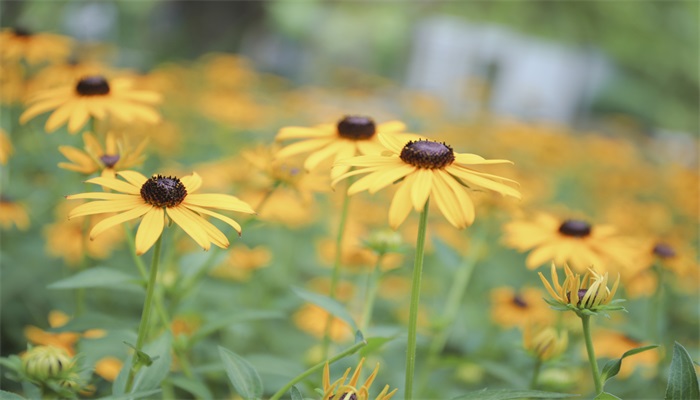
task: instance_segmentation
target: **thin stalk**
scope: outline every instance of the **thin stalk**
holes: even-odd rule
[[[659,264],[655,264],[652,268],[657,278],[657,289],[653,296],[651,303],[651,311],[648,316],[649,320],[649,330],[651,331],[653,340],[657,343],[662,344],[664,343],[665,323],[665,306],[665,292],[663,270]]]
[[[350,196],[347,193],[347,187],[344,191],[344,196],[339,224],[336,238],[334,263],[332,271],[329,293],[329,297],[332,299],[336,299],[336,291],[340,274],[340,267],[342,256],[342,245],[348,213]],[[324,335],[322,345],[322,358],[327,359],[330,343],[330,331],[331,329],[333,316],[329,314],[325,324]],[[350,180],[348,180],[348,185],[350,184]]]
[[[139,357],[139,353],[142,349],[148,334],[149,322],[152,306],[154,302],[153,297],[155,290],[159,259],[162,241],[162,233],[155,244],[150,273],[146,288],[146,296],[142,313],[141,319],[138,330],[137,340],[135,348],[136,352],[132,358],[132,364],[130,368],[125,391],[128,394],[131,390],[135,375]]]
[[[349,348],[326,361],[321,362],[315,365],[296,377],[294,378],[278,391],[270,397],[270,400],[278,400],[294,385],[324,367],[326,363],[331,364],[345,357],[354,354],[368,343],[366,341],[362,341],[355,344]]]
[[[530,390],[535,390],[537,387],[537,383],[539,378],[542,362],[541,358],[537,358],[535,364],[533,368],[533,374],[529,387]]]
[[[582,315],[581,318],[583,327],[583,331],[587,352],[595,386],[596,395],[602,392],[603,386],[592,342],[590,327],[590,315]]]
[[[426,233],[429,198],[425,204],[420,216],[416,247],[413,275],[409,315],[407,352],[406,361],[405,388],[404,398],[410,400],[413,396],[413,384],[415,368],[416,354],[417,325],[418,313],[424,255],[424,248]]]
[[[374,305],[376,299],[379,286],[379,282],[382,275],[381,264],[385,254],[384,253],[377,255],[377,260],[372,271],[367,275],[366,288],[366,296],[362,321],[359,329],[364,332],[371,321]]]

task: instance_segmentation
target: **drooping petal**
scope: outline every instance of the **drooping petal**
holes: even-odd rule
[[[87,104],[80,98],[76,103],[76,104],[70,116],[68,123],[68,131],[71,133],[76,133],[79,129],[83,127],[90,117],[90,114],[88,113]]]
[[[71,116],[72,112],[76,105],[76,101],[70,101],[57,108],[50,116],[47,120],[45,127],[46,132],[50,133],[56,130],[60,126],[64,124]]]
[[[40,102],[34,104],[25,110],[21,115],[19,120],[20,124],[24,124],[28,121],[39,115],[56,108],[66,102],[66,98],[62,97],[58,97],[56,98],[50,99]]]
[[[70,219],[81,216],[105,213],[122,212],[136,207],[144,203],[140,198],[135,197],[132,199],[97,201],[81,204],[69,212],[68,219]]]
[[[470,226],[475,220],[475,205],[463,186],[452,178],[447,172],[440,170],[436,171],[436,177],[444,182],[451,189],[455,196],[459,207],[460,207],[465,220],[466,226]]]
[[[184,205],[189,209],[198,213],[208,215],[212,217],[216,218],[228,224],[233,227],[240,236],[241,234],[241,226],[234,220],[228,217],[218,213],[200,207],[189,205]]]
[[[411,199],[413,206],[416,211],[421,211],[423,208],[431,192],[433,175],[432,171],[419,168],[412,175],[414,178],[411,186]]]
[[[162,233],[165,222],[163,208],[158,207],[154,207],[145,214],[139,226],[135,239],[136,254],[141,255],[148,251],[158,239]]]
[[[406,218],[410,212],[412,207],[411,208],[410,194],[412,179],[414,175],[408,175],[398,188],[392,200],[389,211],[389,224],[393,229],[397,229]]]
[[[139,196],[129,195],[131,194],[125,194],[106,192],[86,192],[88,193],[83,193],[71,195],[66,196],[67,199],[85,199],[108,200],[139,200],[133,203],[143,203]]]
[[[441,212],[452,225],[459,229],[466,227],[466,221],[463,213],[453,192],[439,177],[435,177],[432,188],[431,196],[434,200]]]
[[[184,207],[173,207],[171,208],[167,208],[167,213],[174,222],[179,226],[205,250],[209,250],[210,246],[209,236],[198,221],[193,219],[183,211]]]
[[[138,218],[145,214],[153,208],[153,206],[147,204],[143,204],[132,209],[111,217],[105,219],[96,224],[90,232],[90,239],[92,240],[101,233],[114,226],[130,220]]]
[[[100,185],[108,188],[114,190],[125,193],[136,195],[140,195],[140,187],[117,179],[113,179],[101,177],[97,177],[85,181],[88,183],[92,183]]]
[[[255,214],[255,211],[245,202],[234,196],[222,194],[194,194],[190,195],[187,195],[182,204],[227,210],[236,211],[251,214]]]

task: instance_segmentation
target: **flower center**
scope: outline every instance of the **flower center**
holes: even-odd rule
[[[187,195],[187,191],[183,183],[177,177],[167,177],[160,175],[154,175],[143,184],[140,191],[141,196],[145,202],[157,207],[174,207],[178,205],[184,200]]]
[[[13,30],[15,36],[20,37],[28,37],[32,35],[32,32],[25,28],[21,27],[15,27]]]
[[[455,159],[453,150],[448,144],[427,140],[421,140],[417,141],[409,141],[404,147],[401,152],[400,157],[403,161],[418,168],[431,169],[441,169],[451,164]]]
[[[358,399],[356,394],[354,393],[344,392],[343,394],[339,396],[338,400],[356,400]],[[329,397],[329,400],[331,400],[335,399],[335,395],[333,395]]]
[[[584,221],[578,220],[567,220],[563,223],[562,223],[558,230],[560,233],[567,236],[581,238],[589,236],[591,233],[591,225]]]
[[[528,307],[528,304],[519,294],[515,294],[517,295],[513,296],[512,303],[518,307],[524,309]]]
[[[89,76],[81,79],[80,80],[77,85],[76,90],[79,95],[84,96],[105,95],[109,93],[110,89],[109,85],[107,81],[104,77],[100,76]]]
[[[106,154],[100,157],[100,161],[104,164],[105,167],[109,168],[113,168],[118,161],[119,161],[120,157],[119,155],[110,155]]]
[[[367,140],[374,136],[376,132],[376,127],[374,122],[370,117],[356,116],[346,116],[338,122],[337,127],[338,135],[341,137],[354,140]]]
[[[653,254],[661,258],[672,258],[676,256],[676,253],[674,249],[669,245],[665,243],[658,243],[654,246],[653,250]]]

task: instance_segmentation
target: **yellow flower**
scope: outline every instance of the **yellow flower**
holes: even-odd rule
[[[542,361],[546,361],[556,357],[563,353],[566,349],[568,344],[568,335],[566,331],[558,331],[554,328],[550,326],[543,328],[534,324],[526,324],[523,333],[523,347],[535,357]]]
[[[71,146],[59,146],[59,151],[71,162],[62,162],[57,165],[61,168],[74,171],[87,175],[101,170],[101,176],[105,177],[116,178],[116,171],[123,170],[141,164],[145,158],[142,154],[148,140],[143,140],[136,148],[131,149],[124,138],[117,138],[113,132],[106,133],[105,146],[102,146],[93,134],[87,132],[83,134],[84,151]]]
[[[520,198],[520,193],[515,189],[501,182],[517,183],[508,179],[474,170],[469,166],[476,165],[512,163],[506,160],[487,160],[477,155],[456,153],[447,144],[425,140],[403,142],[396,138],[386,135],[379,135],[379,140],[388,150],[389,154],[358,156],[338,162],[342,169],[353,166],[359,169],[340,175],[332,184],[354,175],[369,173],[352,184],[348,189],[348,196],[366,190],[373,194],[397,181],[401,181],[392,201],[389,212],[389,225],[395,229],[405,220],[412,208],[420,212],[431,195],[441,212],[452,225],[460,229],[471,225],[475,216],[473,203],[465,189],[486,189],[504,195]]]
[[[83,127],[90,117],[102,120],[109,116],[124,122],[142,121],[154,124],[160,121],[160,114],[151,106],[160,102],[161,97],[158,93],[150,91],[141,91],[132,89],[132,82],[125,78],[119,78],[109,81],[102,76],[95,75],[81,78],[77,83],[41,91],[31,96],[27,101],[28,107],[20,117],[20,123],[24,124],[33,118],[50,110],[55,110],[47,120],[45,127],[46,133],[51,133],[64,123],[68,123],[68,129],[69,133],[75,133]]]
[[[20,230],[28,230],[30,223],[29,218],[26,210],[24,206],[12,200],[5,196],[0,196],[0,227],[5,230],[9,229],[14,225]]]
[[[68,37],[60,35],[47,33],[33,33],[25,29],[19,28],[5,28],[0,33],[0,59],[13,62],[17,62],[24,60],[31,65],[39,64],[45,61],[53,62],[66,59],[70,54],[73,41]]]
[[[4,129],[0,128],[0,164],[5,165],[10,157],[13,153],[13,147],[11,142],[7,134]]]
[[[533,220],[519,220],[510,222],[504,226],[505,235],[504,240],[506,244],[522,252],[533,249],[526,259],[526,266],[530,269],[534,269],[548,262],[554,262],[558,267],[566,263],[578,272],[583,272],[592,266],[599,268],[615,265],[630,267],[635,258],[633,248],[622,238],[616,235],[616,229],[609,225],[592,225],[583,220],[575,219],[561,220],[549,214],[540,213],[535,216]]]
[[[552,311],[542,299],[544,294],[538,289],[534,288],[525,288],[517,292],[509,287],[501,287],[491,290],[491,296],[492,303],[491,312],[491,319],[499,325],[508,328],[516,326],[522,327],[529,323],[536,322],[543,324],[550,323],[553,319]]]
[[[366,358],[362,357],[350,379],[347,383],[345,383],[352,368],[347,369],[341,378],[331,383],[330,380],[330,370],[328,362],[326,362],[323,375],[323,395],[322,400],[369,400],[369,389],[376,377],[379,369],[378,363],[371,375],[367,379],[359,388],[357,386],[362,367]],[[374,400],[389,400],[398,390],[397,388],[390,392],[387,384]]]
[[[579,314],[589,315],[594,314],[598,311],[609,310],[623,310],[623,307],[614,305],[618,301],[612,301],[620,282],[620,274],[610,290],[607,286],[608,280],[608,272],[602,275],[591,269],[581,278],[579,274],[575,274],[565,265],[566,280],[560,286],[555,264],[552,263],[551,268],[552,284],[549,283],[540,271],[538,274],[549,294],[553,297],[553,301],[545,300],[556,309],[561,310],[572,310]]]
[[[138,172],[130,171],[121,171],[117,173],[127,182],[115,178],[97,177],[87,181],[122,193],[91,192],[67,196],[68,199],[91,199],[98,200],[81,205],[70,211],[69,218],[87,215],[115,212],[120,213],[102,221],[93,227],[89,236],[93,238],[111,227],[133,219],[143,217],[136,235],[136,252],[139,256],[149,250],[160,236],[165,225],[165,214],[178,225],[204,249],[209,250],[211,242],[222,248],[228,247],[229,242],[225,235],[201,215],[211,216],[232,226],[240,235],[241,228],[237,221],[208,209],[215,208],[251,214],[255,213],[249,205],[233,196],[222,194],[203,194],[195,193],[201,186],[203,180],[196,173],[180,178],[157,175],[147,178]]]
[[[232,248],[224,262],[211,271],[211,276],[238,281],[245,281],[249,280],[253,272],[258,269],[268,266],[272,259],[272,252],[266,247],[262,246],[258,246],[251,248],[245,245],[237,245]]]
[[[304,166],[305,170],[312,170],[325,161],[333,157],[335,162],[340,160],[358,155],[380,154],[385,149],[379,141],[379,135],[389,135],[408,140],[416,137],[411,134],[402,134],[406,127],[401,121],[392,121],[376,125],[371,118],[360,116],[346,116],[336,124],[322,124],[312,128],[295,126],[282,128],[275,139],[281,141],[293,139],[306,139],[284,147],[277,154],[277,158],[282,159],[304,153],[313,152],[305,159]],[[345,165],[334,168],[331,172],[331,177],[336,178],[349,170],[350,166]]]

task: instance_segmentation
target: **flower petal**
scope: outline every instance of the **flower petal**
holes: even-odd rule
[[[234,228],[240,236],[242,231],[240,225],[234,220],[228,217],[218,213],[200,207],[189,205],[184,205],[189,209],[198,213],[208,215],[212,217],[216,218],[228,224]]]
[[[90,239],[93,240],[97,236],[106,230],[114,226],[133,219],[140,217],[152,209],[154,207],[145,203],[135,208],[111,217],[105,219],[96,224],[90,232]]]
[[[174,222],[179,226],[205,250],[209,250],[210,246],[209,237],[198,220],[193,219],[182,211],[183,207],[173,207],[171,208],[167,208],[167,213]]]
[[[135,197],[132,199],[96,201],[79,205],[69,212],[68,219],[70,219],[81,216],[105,213],[122,212],[139,206],[143,204],[143,200]]]
[[[200,188],[202,184],[202,180],[201,176],[194,172],[190,175],[185,176],[180,179],[186,189],[188,194],[192,194]]]
[[[140,186],[136,186],[130,183],[125,182],[117,179],[113,179],[101,177],[97,177],[85,181],[88,183],[92,183],[101,185],[110,189],[125,193],[136,195],[140,195]]]
[[[163,208],[157,207],[152,207],[144,216],[139,226],[135,239],[136,254],[141,255],[148,251],[158,239],[162,233],[165,224]]]
[[[255,211],[245,202],[234,196],[222,194],[192,194],[185,197],[183,204],[226,210],[235,211],[251,214],[255,214]]]
[[[408,175],[398,188],[392,200],[389,211],[389,224],[393,229],[397,229],[406,218],[411,210],[410,192],[414,175]]]
[[[419,168],[411,175],[415,177],[413,181],[411,191],[411,199],[414,209],[420,212],[423,208],[430,194],[432,186],[433,172],[430,170]]]
[[[135,171],[124,170],[117,172],[117,174],[139,189],[140,194],[140,189],[143,185],[148,179],[140,173]]]

